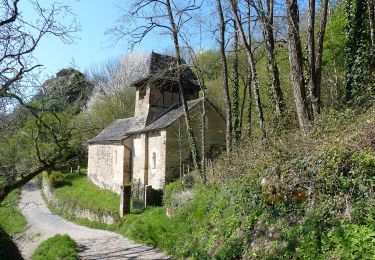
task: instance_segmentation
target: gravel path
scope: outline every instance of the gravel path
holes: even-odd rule
[[[50,212],[42,198],[39,186],[35,182],[31,182],[22,187],[22,194],[19,205],[22,213],[27,219],[29,227],[25,232],[15,239],[25,259],[30,259],[33,251],[41,242],[48,238],[57,234],[67,234],[77,242],[79,247],[79,255],[80,259],[168,259],[163,253],[156,249],[145,245],[135,243],[115,233],[107,231],[93,229],[81,226],[70,222]]]

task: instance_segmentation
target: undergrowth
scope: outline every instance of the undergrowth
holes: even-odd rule
[[[173,183],[166,188],[166,206],[175,208],[169,227],[169,237],[163,246],[167,252],[178,257],[230,259],[244,258],[263,259],[374,259],[375,253],[375,200],[374,196],[375,178],[375,118],[373,109],[363,112],[349,110],[342,113],[328,113],[317,119],[315,128],[307,135],[293,132],[268,138],[267,142],[261,141],[246,142],[233,152],[231,156],[221,158],[211,170],[207,187],[197,184],[193,189],[183,186],[185,182]],[[195,194],[189,203],[176,202],[176,195],[189,190]]]

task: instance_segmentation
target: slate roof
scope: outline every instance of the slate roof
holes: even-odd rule
[[[144,128],[146,119],[145,117],[131,117],[124,119],[119,119],[115,121],[103,130],[97,136],[92,139],[88,141],[89,144],[113,142],[114,143],[118,142],[126,138],[130,132],[134,132]]]
[[[117,143],[123,140],[130,135],[133,134],[163,129],[169,126],[184,114],[183,107],[175,105],[168,109],[165,113],[161,114],[158,118],[151,122],[145,125],[146,119],[145,117],[134,117],[123,119],[116,120],[116,121],[107,127],[99,134],[94,138],[88,141],[89,144],[108,143]],[[187,102],[188,108],[190,110],[198,104],[203,98],[192,100]]]
[[[130,84],[134,87],[140,86],[151,80],[166,80],[173,81],[177,83],[177,76],[176,65],[177,61],[175,57],[156,53],[152,52],[149,56],[146,61],[145,72],[142,76]],[[183,83],[185,88],[195,88],[200,91],[200,86],[198,80],[196,76],[190,68],[186,66],[182,71],[182,75]],[[186,63],[183,61],[185,65]]]

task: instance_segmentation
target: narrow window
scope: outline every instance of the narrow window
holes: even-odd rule
[[[155,169],[156,169],[156,154],[157,153],[153,152],[152,157],[152,168]]]

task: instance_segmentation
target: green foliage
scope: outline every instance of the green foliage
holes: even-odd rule
[[[346,37],[345,51],[346,63],[346,99],[355,103],[360,103],[363,98],[367,98],[369,92],[368,92],[370,76],[371,54],[371,46],[368,22],[367,7],[366,1],[360,0],[346,0]]]
[[[68,210],[81,209],[85,209],[89,210],[94,213],[99,214],[108,214],[113,216],[117,216],[118,214],[120,200],[118,195],[110,191],[101,189],[88,180],[86,175],[79,175],[75,173],[59,173],[58,177],[59,176],[64,175],[64,181],[71,185],[66,185],[59,187],[54,190],[54,195],[57,201],[61,207],[64,207]]]
[[[346,21],[345,10],[343,1],[339,1],[339,3],[333,8],[332,13],[328,18],[324,43],[323,62],[323,73],[325,80],[323,78],[322,84],[326,85],[322,89],[322,100],[326,100],[325,105],[328,106],[333,106],[344,103],[345,93],[344,79],[345,71],[345,55],[341,55],[345,52],[345,44],[346,40],[345,27]],[[330,82],[330,84],[325,84],[325,82]]]
[[[331,230],[329,232],[323,239],[324,254],[328,256],[337,258],[342,259],[374,259],[375,245],[375,230],[370,228],[366,226],[348,223],[343,223],[338,227]]]
[[[76,242],[71,238],[67,235],[62,235],[58,234],[42,242],[36,249],[33,253],[32,258],[34,260],[74,260],[78,259],[78,246]]]
[[[260,144],[255,143],[242,147],[229,158],[218,163],[224,166],[215,168],[217,180],[212,180],[208,187],[195,185],[192,203],[179,204],[169,223],[168,232],[170,238],[165,241],[163,248],[172,255],[183,258],[191,257],[195,259],[209,258],[228,259],[245,258],[278,259],[283,258],[322,259],[339,258],[346,259],[371,258],[374,251],[373,237],[374,229],[373,221],[375,202],[373,198],[375,152],[361,147],[361,140],[366,132],[358,132],[358,128],[366,129],[365,125],[373,125],[372,111],[353,117],[352,112],[326,116],[319,119],[326,127],[318,127],[309,137],[291,134],[287,135],[282,139],[275,142],[270,138],[265,151]],[[276,203],[267,203],[261,185],[263,178],[272,180],[271,184],[283,190],[282,199]],[[174,195],[184,190],[182,183],[178,182],[166,187],[165,205],[174,205]],[[296,192],[302,187],[306,190],[305,196],[297,198]],[[344,132],[342,128],[342,121],[348,124]]]
[[[63,186],[66,185],[70,184],[67,179],[67,175],[59,172],[53,171],[49,174],[48,178],[49,184],[54,188],[58,188]]]
[[[148,207],[140,214],[130,214],[126,215],[123,219],[114,225],[110,227],[110,229],[131,239],[135,241],[162,248],[165,241],[169,240],[168,227],[169,220],[165,214],[165,209],[161,207]]]
[[[27,222],[24,216],[20,212],[18,208],[18,201],[21,194],[20,190],[16,189],[10,193],[7,197],[0,205],[0,227],[10,234],[19,233],[25,230],[27,226]]]
[[[104,96],[97,99],[92,103],[88,114],[90,118],[93,122],[94,126],[100,129],[107,127],[111,123],[115,120],[123,118],[131,117],[134,115],[135,97],[135,89],[127,87],[114,92]]]

